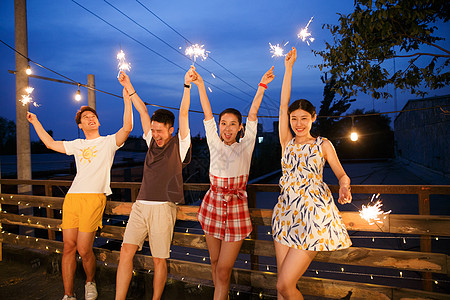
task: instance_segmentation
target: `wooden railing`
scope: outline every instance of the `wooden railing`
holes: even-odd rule
[[[416,271],[423,272],[423,290],[413,290],[389,286],[305,276],[299,281],[299,287],[304,294],[340,298],[352,292],[352,299],[394,299],[407,298],[448,299],[448,295],[431,292],[433,284],[432,273],[444,274],[448,279],[450,262],[449,255],[431,252],[431,237],[450,237],[450,217],[430,215],[430,196],[435,194],[450,195],[450,186],[408,186],[361,185],[352,187],[352,194],[418,194],[420,215],[411,215],[389,214],[381,225],[370,225],[355,212],[340,212],[348,231],[381,232],[409,236],[421,236],[421,251],[410,251],[355,247],[333,252],[319,252],[314,260],[333,264],[395,269],[399,271]],[[62,252],[62,241],[55,241],[55,231],[60,231],[61,220],[54,218],[54,212],[62,208],[63,197],[54,197],[52,188],[60,186],[70,186],[70,181],[19,180],[7,179],[0,179],[0,185],[24,185],[43,186],[44,196],[0,193],[0,205],[12,205],[16,207],[38,207],[45,208],[47,217],[41,217],[8,212],[3,211],[0,215],[0,222],[6,225],[16,225],[32,228],[48,230],[48,238],[38,238],[1,231],[0,242],[20,245],[26,247],[54,252]],[[267,270],[259,263],[258,259],[264,257],[274,260],[275,253],[273,241],[259,239],[256,230],[244,242],[240,253],[251,256],[251,266],[247,268],[234,268],[232,276],[231,284],[250,286],[258,290],[276,288],[276,274],[274,268]],[[255,229],[259,226],[271,226],[272,210],[255,208],[257,192],[279,192],[279,187],[274,184],[252,184],[247,187],[252,221]],[[169,273],[176,275],[211,280],[211,273],[208,259],[205,263],[186,260],[169,259],[168,263]],[[196,249],[207,249],[204,235],[178,231],[174,233],[173,245]],[[112,217],[130,215],[132,202],[108,201],[105,214]],[[125,227],[121,226],[106,225],[98,232],[98,236],[107,239],[122,240]],[[118,264],[119,251],[95,248],[97,260],[109,264]],[[178,208],[177,219],[185,221],[197,221],[198,206],[180,206]],[[140,183],[115,182],[110,185],[114,189],[131,189],[131,201],[135,200]],[[134,263],[136,269],[150,269],[154,266],[151,257],[147,255],[137,254]],[[185,191],[207,191],[209,184],[185,184]],[[330,186],[333,193],[337,192],[337,186]]]

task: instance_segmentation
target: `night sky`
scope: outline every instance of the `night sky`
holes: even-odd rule
[[[322,73],[313,66],[322,61],[310,51],[325,49],[325,41],[332,43],[331,34],[321,26],[327,23],[338,24],[338,13],[349,14],[353,9],[354,0],[336,1],[235,1],[139,1],[152,11],[148,12],[138,1],[99,1],[77,0],[77,2],[133,38],[129,37],[101,20],[70,0],[55,1],[27,1],[28,25],[28,56],[33,60],[78,82],[87,83],[87,74],[95,74],[96,88],[120,95],[123,89],[117,80],[117,64],[116,55],[121,48],[133,66],[129,74],[138,93],[143,100],[150,103],[178,107],[181,100],[185,72],[191,64],[190,60],[175,51],[185,52],[186,42],[180,34],[192,42],[202,44],[218,64],[209,58],[196,63],[197,70],[210,84],[205,85],[213,90],[208,93],[213,111],[217,113],[228,107],[234,107],[247,114],[257,86],[262,75],[274,64],[276,77],[267,90],[259,115],[277,116],[284,65],[283,58],[272,58],[269,52],[269,42],[273,44],[289,42],[285,50],[295,45],[298,50],[298,58],[294,69],[292,95],[291,99],[306,98],[319,108],[324,86],[320,78]],[[30,85],[35,88],[33,95],[40,108],[31,107],[31,111],[37,114],[45,129],[53,130],[55,140],[77,138],[78,131],[73,117],[81,105],[87,105],[87,89],[81,89],[83,99],[79,102],[74,100],[75,86],[30,78]],[[0,116],[15,121],[15,78],[7,70],[15,70],[15,53],[0,43],[0,65],[1,105]],[[123,108],[123,103],[121,99],[97,92],[96,97],[101,126],[100,131],[103,135],[113,133],[121,127]],[[2,0],[0,4],[0,39],[14,47],[14,0]],[[395,110],[393,100],[372,100],[369,96],[359,95],[348,112],[356,108],[375,109],[382,112]],[[316,40],[309,46],[297,39],[297,34],[313,15],[314,19],[309,28]],[[202,122],[203,114],[190,113],[191,135],[204,134]],[[66,80],[50,72],[31,64],[33,74]],[[197,88],[193,87],[191,93],[191,109],[201,110]],[[402,108],[407,101],[418,97],[398,91],[398,109]],[[131,135],[140,136],[142,132],[138,115],[134,110],[135,127]],[[272,131],[272,119],[260,118],[265,130]],[[429,96],[449,94],[450,88],[431,92]],[[107,3],[114,6],[140,25],[135,24]],[[443,37],[448,37],[449,27],[441,28]],[[151,13],[155,14],[179,33],[174,31]],[[36,141],[37,137],[32,128],[31,139]],[[439,44],[449,49],[449,41]],[[405,63],[397,60],[397,69]],[[223,79],[213,78],[208,71]],[[149,106],[149,113],[153,112],[156,108]],[[222,66],[234,73],[229,73]]]

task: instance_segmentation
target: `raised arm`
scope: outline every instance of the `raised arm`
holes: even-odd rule
[[[351,203],[352,197],[350,190],[350,179],[347,175],[342,166],[339,160],[335,150],[332,144],[328,139],[324,139],[322,146],[323,154],[324,152],[324,157],[328,162],[339,181],[339,197],[338,202],[342,204]]]
[[[134,88],[131,83],[129,76],[122,71],[119,76],[119,81],[124,87],[127,91],[130,98],[134,106],[139,113],[144,134],[147,135],[151,129],[151,120],[147,110],[147,107],[137,94]]]
[[[291,51],[286,55],[285,60],[285,72],[282,85],[280,104],[279,115],[279,135],[281,147],[283,152],[287,144],[292,138],[292,136],[289,125],[289,119],[288,110],[291,92],[292,71],[294,63],[297,57],[296,49],[293,47]]]
[[[181,140],[185,139],[189,132],[189,117],[190,95],[190,87],[193,80],[195,76],[194,72],[195,68],[192,66],[185,75],[184,82],[184,90],[179,112],[179,131]]]
[[[263,76],[260,82],[260,84],[267,86],[265,87],[259,85],[256,93],[249,111],[248,118],[246,118],[250,121],[256,121],[257,119],[257,113],[259,109],[264,93],[268,84],[273,80],[275,76],[274,77],[273,71],[274,67],[272,66]]]
[[[65,155],[66,151],[62,141],[55,141],[47,132],[39,121],[36,115],[32,113],[28,112],[27,113],[27,119],[33,126],[36,132],[41,140],[45,145],[48,148],[57,152],[64,153]]]
[[[125,142],[133,128],[132,106],[130,97],[126,88],[124,86],[123,91],[124,108],[123,121],[123,125],[121,129],[117,132],[115,137],[116,139],[116,146],[120,146]]]
[[[199,91],[199,95],[201,103],[202,108],[205,116],[205,121],[207,121],[213,118],[213,114],[212,112],[210,103],[208,98],[207,95],[204,83],[202,78],[194,69],[194,77],[192,82],[197,85]]]

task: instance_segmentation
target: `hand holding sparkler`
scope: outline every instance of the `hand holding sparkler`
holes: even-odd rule
[[[121,85],[127,90],[128,94],[129,95],[135,92],[135,91],[132,85],[129,77],[124,71],[120,71],[119,74],[118,79]]]
[[[342,185],[344,186],[340,186],[339,193],[339,197],[338,202],[343,205],[344,204],[351,203],[352,199],[351,190],[349,185]]]
[[[194,69],[191,69],[194,75],[194,78],[192,80],[193,83],[199,87],[203,85],[204,85],[203,78],[195,71],[195,67]]]
[[[34,123],[38,121],[38,120],[36,115],[30,112],[27,112],[27,116],[26,117],[28,121],[32,124],[36,124]]]
[[[287,53],[285,59],[285,68],[288,69],[288,68],[292,69],[297,57],[297,52],[295,47],[292,47],[292,50]]]
[[[186,72],[185,77],[185,83],[186,85],[190,85],[195,79],[196,81],[196,76],[195,67],[193,66],[191,66],[189,70]]]

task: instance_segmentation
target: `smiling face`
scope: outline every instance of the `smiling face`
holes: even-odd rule
[[[302,138],[307,138],[311,137],[310,132],[312,125],[312,123],[316,120],[316,116],[314,113],[314,117],[308,112],[304,110],[300,109],[299,109],[292,111],[290,114],[290,124],[292,129],[297,137]]]
[[[170,127],[169,125],[155,121],[151,121],[151,131],[152,137],[155,141],[159,147],[163,147],[170,139],[172,136],[174,129],[174,127]]]
[[[237,116],[231,113],[226,113],[221,116],[219,123],[219,131],[220,137],[224,142],[227,145],[231,145],[236,142],[236,137],[238,133],[242,128],[242,124],[239,124],[239,121]]]
[[[84,132],[89,131],[93,131],[97,130],[97,132],[100,125],[99,121],[97,117],[92,111],[87,110],[82,113],[81,114],[80,119],[80,123],[78,124],[79,128],[83,130]]]

